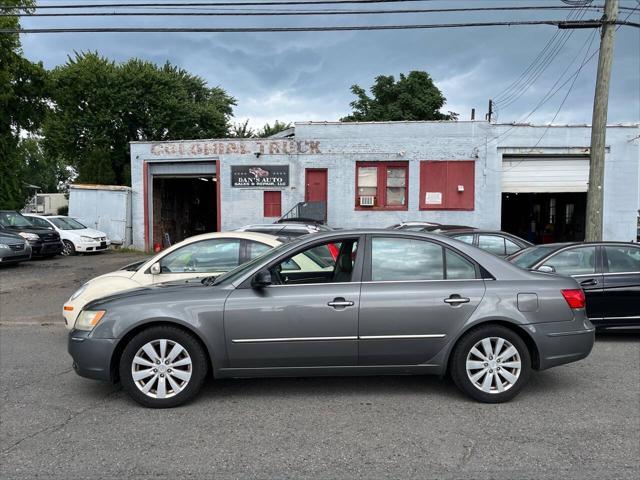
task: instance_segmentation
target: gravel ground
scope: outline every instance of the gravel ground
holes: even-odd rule
[[[59,307],[74,289],[90,277],[139,258],[123,254],[109,254],[92,257],[76,257],[32,263],[1,271],[0,382],[0,479],[150,478],[161,475],[173,478],[405,478],[568,479],[637,478],[640,471],[640,337],[636,335],[599,335],[593,353],[583,361],[534,374],[527,388],[509,404],[485,405],[473,402],[457,391],[450,381],[429,377],[383,377],[233,380],[210,381],[195,402],[173,410],[148,410],[137,405],[117,386],[81,379],[72,370],[66,348],[66,331],[60,322]]]

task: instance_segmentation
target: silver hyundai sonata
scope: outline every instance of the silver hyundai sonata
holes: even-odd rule
[[[94,379],[120,382],[134,400],[148,407],[174,407],[196,396],[209,372],[216,378],[277,376],[419,374],[450,375],[457,386],[477,401],[495,403],[510,400],[523,388],[531,372],[579,360],[590,354],[594,341],[594,328],[585,315],[585,295],[573,278],[523,270],[484,251],[451,238],[415,232],[382,230],[332,231],[308,236],[275,248],[220,277],[140,288],[87,303],[69,336],[69,349],[77,374]],[[192,263],[210,263],[209,252],[204,249],[193,254]]]

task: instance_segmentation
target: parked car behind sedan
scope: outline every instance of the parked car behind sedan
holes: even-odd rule
[[[387,227],[387,229],[396,230],[401,230],[422,231],[425,227],[429,227],[440,226],[440,223],[424,221],[404,221]]]
[[[273,235],[285,240],[290,240],[304,235],[326,231],[331,231],[332,229],[324,224],[301,222],[283,222],[285,223],[262,224],[253,224],[244,226],[237,229],[235,231],[253,232]]]
[[[27,218],[16,211],[6,210],[0,210],[0,227],[6,230],[16,234],[27,240],[32,249],[32,256],[52,257],[62,252],[63,246],[61,242],[59,234],[51,227],[44,228],[36,226]]]
[[[28,242],[22,237],[9,231],[5,230],[0,227],[0,266],[9,264],[13,264],[28,260],[31,258],[31,248]]]
[[[45,216],[33,214],[24,214],[36,226],[47,228],[51,227],[57,231],[63,243],[63,249],[61,253],[64,255],[73,255],[79,252],[85,253],[102,251],[107,249],[111,242],[105,233],[94,229],[88,228],[73,217],[57,215],[53,216]]]
[[[533,246],[533,244],[521,238],[506,232],[499,231],[472,229],[456,229],[444,231],[443,234],[468,243],[495,255],[501,257],[505,257],[515,253],[523,249]]]
[[[63,314],[67,329],[73,328],[77,317],[85,304],[99,297],[143,286],[165,282],[220,275],[281,244],[274,236],[255,233],[227,232],[217,232],[191,237],[159,253],[148,260],[134,263],[126,266],[119,270],[96,277],[78,289],[63,306]],[[303,268],[298,264],[290,264],[290,269]],[[308,265],[302,265],[306,268],[313,268]],[[319,269],[323,267],[315,265]]]
[[[587,357],[594,343],[594,329],[584,313],[584,293],[573,278],[526,271],[477,248],[440,235],[386,230],[356,230],[317,233],[282,245],[215,279],[206,278],[199,282],[147,287],[93,301],[84,307],[68,340],[75,371],[84,377],[121,382],[125,390],[138,402],[149,407],[175,407],[197,394],[211,368],[215,378],[376,374],[451,374],[457,387],[478,401],[494,403],[510,400],[524,387],[532,369],[541,370]],[[288,264],[330,244],[339,248],[338,257],[330,269],[289,271]]]
[[[594,243],[576,242],[566,243],[545,244],[528,248],[508,257],[509,261],[523,268],[571,276],[578,281],[585,292],[587,300],[587,315],[592,323],[599,329],[636,329],[640,327],[640,245],[621,242],[600,242]]]

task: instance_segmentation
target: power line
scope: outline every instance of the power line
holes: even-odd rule
[[[390,25],[339,26],[295,27],[100,27],[78,28],[22,28],[14,29],[8,28],[0,29],[0,33],[18,34],[63,33],[277,33],[310,32],[359,31],[402,30],[482,27],[505,26],[525,26],[546,25],[555,26],[561,29],[566,20],[537,20],[531,21],[474,22],[466,23],[425,24]],[[640,28],[640,23],[624,21],[617,21],[610,24],[632,26]],[[593,20],[588,23],[589,27],[597,28],[602,25],[601,21]]]
[[[563,6],[520,6],[516,7],[488,7],[454,8],[414,9],[359,10],[311,10],[303,11],[299,10],[257,11],[246,12],[235,9],[231,12],[186,12],[182,11],[176,12],[83,12],[61,13],[44,13],[0,14],[0,17],[6,16],[33,17],[64,17],[123,16],[313,16],[336,15],[363,15],[386,14],[409,14],[432,13],[476,12],[499,11],[517,11],[573,9],[575,7]],[[601,11],[602,7],[593,6],[585,8],[592,11]]]
[[[494,106],[505,101],[518,91],[518,87],[526,87],[527,83],[531,84],[531,79],[535,74],[536,69],[546,61],[549,57],[547,53],[548,52],[553,50],[557,44],[555,40],[563,35],[567,32],[562,32],[558,29],[554,34],[547,42],[543,48],[529,65],[522,73],[519,77],[500,93],[492,97]],[[582,13],[572,8],[572,10],[567,17],[567,21],[575,14],[576,18]]]
[[[175,7],[192,6],[196,7],[205,6],[273,6],[304,5],[350,4],[398,3],[419,2],[436,0],[299,0],[297,1],[238,2],[195,2],[173,3],[125,3],[93,4],[36,5],[32,7],[25,5],[0,5],[0,8],[15,9],[72,9],[105,8],[140,7],[154,7],[158,6]]]

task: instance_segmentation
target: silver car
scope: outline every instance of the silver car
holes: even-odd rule
[[[137,402],[150,407],[174,407],[196,396],[209,372],[216,378],[282,376],[393,374],[450,374],[457,386],[477,401],[495,403],[510,400],[524,387],[532,370],[541,370],[586,358],[594,344],[594,329],[585,314],[585,294],[573,278],[524,270],[475,247],[448,237],[414,232],[380,230],[323,232],[282,245],[219,277],[188,283],[160,284],[103,298],[85,305],[69,337],[69,349],[77,374],[90,378],[120,382]],[[319,269],[306,271],[303,260],[334,258]]]

